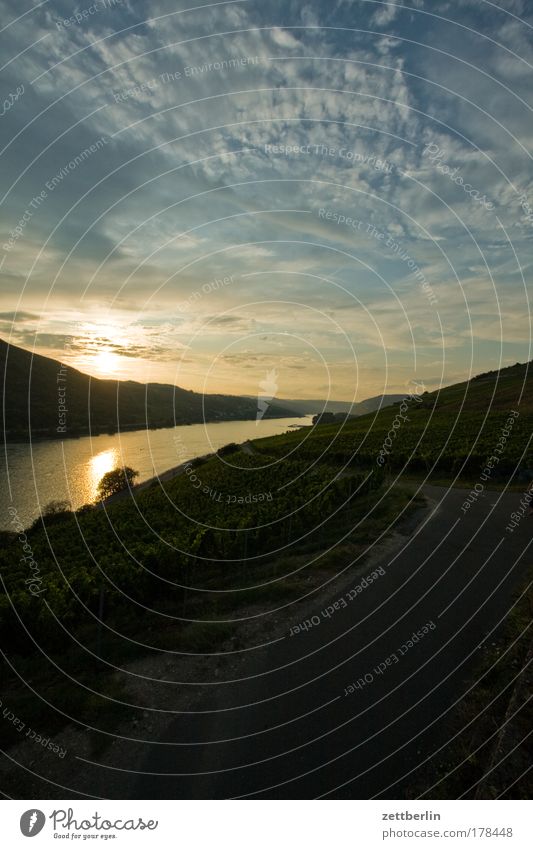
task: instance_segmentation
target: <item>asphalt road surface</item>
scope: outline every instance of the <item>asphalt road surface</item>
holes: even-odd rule
[[[400,784],[448,738],[447,719],[453,706],[469,686],[480,647],[506,614],[514,591],[531,560],[532,520],[526,514],[512,534],[505,529],[520,501],[520,494],[485,493],[464,515],[461,508],[468,491],[426,486],[423,491],[433,506],[399,546],[378,564],[385,573],[328,618],[320,614],[326,605],[316,602],[320,624],[290,637],[290,628],[298,624],[298,613],[287,624],[286,637],[268,648],[247,653],[238,680],[207,687],[197,705],[199,714],[179,716],[171,723],[162,745],[146,744],[146,755],[134,794],[138,798],[283,798],[292,799],[397,797]],[[355,586],[376,564],[352,579]]]

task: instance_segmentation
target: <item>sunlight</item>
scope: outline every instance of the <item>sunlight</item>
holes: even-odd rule
[[[99,374],[104,377],[115,377],[120,371],[120,358],[118,355],[107,349],[102,349],[96,353],[92,359],[92,368]]]
[[[89,463],[89,468],[90,482],[92,493],[92,498],[96,499],[98,485],[103,476],[108,472],[111,471],[120,465],[119,453],[116,448],[111,448],[92,456]]]

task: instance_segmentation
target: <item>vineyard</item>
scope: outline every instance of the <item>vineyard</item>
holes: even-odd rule
[[[406,471],[427,475],[440,474],[478,479],[490,458],[497,457],[489,473],[494,483],[512,478],[527,480],[533,468],[530,370],[521,365],[502,372],[481,376],[467,383],[412,398],[384,409],[340,424],[318,424],[254,442],[251,452],[232,445],[211,458],[192,461],[179,476],[108,505],[88,505],[75,513],[67,510],[40,518],[27,533],[27,545],[39,571],[39,593],[28,591],[28,556],[16,533],[3,533],[0,569],[8,593],[0,600],[0,628],[4,634],[15,634],[17,618],[31,623],[32,633],[62,636],[51,624],[54,618],[68,626],[84,620],[93,625],[105,606],[105,617],[138,605],[144,619],[163,607],[171,617],[195,596],[196,608],[208,610],[215,594],[252,584],[278,555],[332,546],[372,511],[388,473]]]
[[[406,396],[405,404],[397,403],[378,412],[352,419],[341,425],[320,425],[313,429],[305,428],[278,438],[268,438],[255,442],[256,450],[282,456],[294,452],[299,459],[327,458],[338,466],[363,469],[379,466],[378,457],[384,457],[385,467],[392,470],[474,477],[482,473],[487,461],[500,446],[494,477],[505,478],[514,473],[529,475],[533,470],[533,449],[531,443],[533,427],[533,381],[528,365],[517,365],[501,371],[478,376],[467,383],[459,384],[414,398]]]
[[[1,532],[0,571],[6,592],[0,597],[0,629],[8,654],[17,658],[18,669],[35,670],[34,655],[54,658],[57,673],[32,673],[34,685],[67,715],[91,720],[97,711],[102,728],[121,721],[120,700],[124,695],[112,677],[115,666],[163,651],[186,653],[217,651],[226,639],[238,647],[238,629],[231,621],[243,610],[266,611],[305,596],[342,569],[350,568],[356,556],[407,511],[420,505],[404,487],[387,488],[392,475],[407,471],[423,477],[439,474],[478,480],[489,458],[498,457],[490,473],[494,483],[527,476],[533,468],[529,376],[522,367],[511,369],[500,385],[492,374],[438,393],[428,393],[347,422],[300,428],[244,446],[229,445],[211,457],[191,461],[176,477],[103,504],[86,505],[75,513],[58,504],[24,532]],[[61,724],[60,716],[44,704],[35,705],[13,675],[9,683],[14,710],[47,727]],[[118,702],[88,696],[94,677],[103,678]],[[5,742],[13,742],[8,727]]]
[[[0,567],[8,593],[1,599],[0,628],[12,637],[17,616],[29,624],[33,634],[50,636],[54,617],[68,627],[97,616],[104,587],[106,615],[140,604],[139,615],[148,616],[151,608],[182,614],[188,586],[197,587],[196,592],[211,591],[252,582],[265,563],[284,550],[313,549],[339,537],[368,510],[368,500],[382,485],[381,471],[338,476],[338,468],[329,462],[309,466],[304,457],[280,462],[276,457],[235,452],[228,458],[215,457],[205,462],[190,464],[185,473],[161,486],[156,486],[103,508],[99,505],[86,506],[76,513],[68,511],[39,518],[27,533],[27,542],[40,572],[39,592],[28,592],[28,560],[22,559],[21,541],[15,534],[4,533]]]
[[[393,436],[389,436],[394,429],[395,411],[388,408],[376,416],[365,416],[340,426],[319,426],[311,435],[304,429],[278,438],[274,443],[270,438],[256,442],[257,451],[277,454],[280,458],[287,452],[296,451],[298,456],[310,460],[317,456],[326,456],[341,467],[366,468],[376,464],[387,438],[391,444],[386,455],[387,465],[390,469],[470,475],[482,472],[486,461],[494,452],[504,431],[509,431],[497,471],[498,476],[511,474],[515,469],[533,469],[533,452],[531,444],[532,421],[530,415],[515,419],[511,430],[505,426],[509,418],[508,413],[495,413],[486,421],[481,413],[463,413],[459,418],[449,413],[412,407],[407,421],[401,423]]]

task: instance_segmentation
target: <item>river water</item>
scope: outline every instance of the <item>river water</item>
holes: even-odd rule
[[[27,526],[38,516],[42,508],[53,500],[69,500],[74,510],[96,499],[98,483],[106,472],[123,465],[128,465],[139,471],[138,484],[185,461],[211,452],[231,442],[240,443],[246,440],[284,433],[292,425],[306,425],[311,423],[311,417],[299,418],[292,417],[254,421],[237,421],[180,426],[155,430],[129,431],[115,434],[64,440],[50,440],[32,443],[8,443],[2,460],[4,482],[0,490],[0,529],[9,529],[11,517],[7,510],[14,507],[23,525]]]

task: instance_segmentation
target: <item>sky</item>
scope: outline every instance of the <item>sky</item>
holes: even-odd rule
[[[415,379],[431,390],[488,370],[531,359],[530,292],[533,236],[532,116],[533,8],[527,1],[431,0],[386,3],[375,0],[242,0],[214,3],[99,0],[88,2],[2,0],[0,43],[3,55],[1,125],[0,336],[37,353],[51,356],[95,376],[171,383],[199,391],[254,395],[266,381],[278,397],[349,400],[405,391]]]

